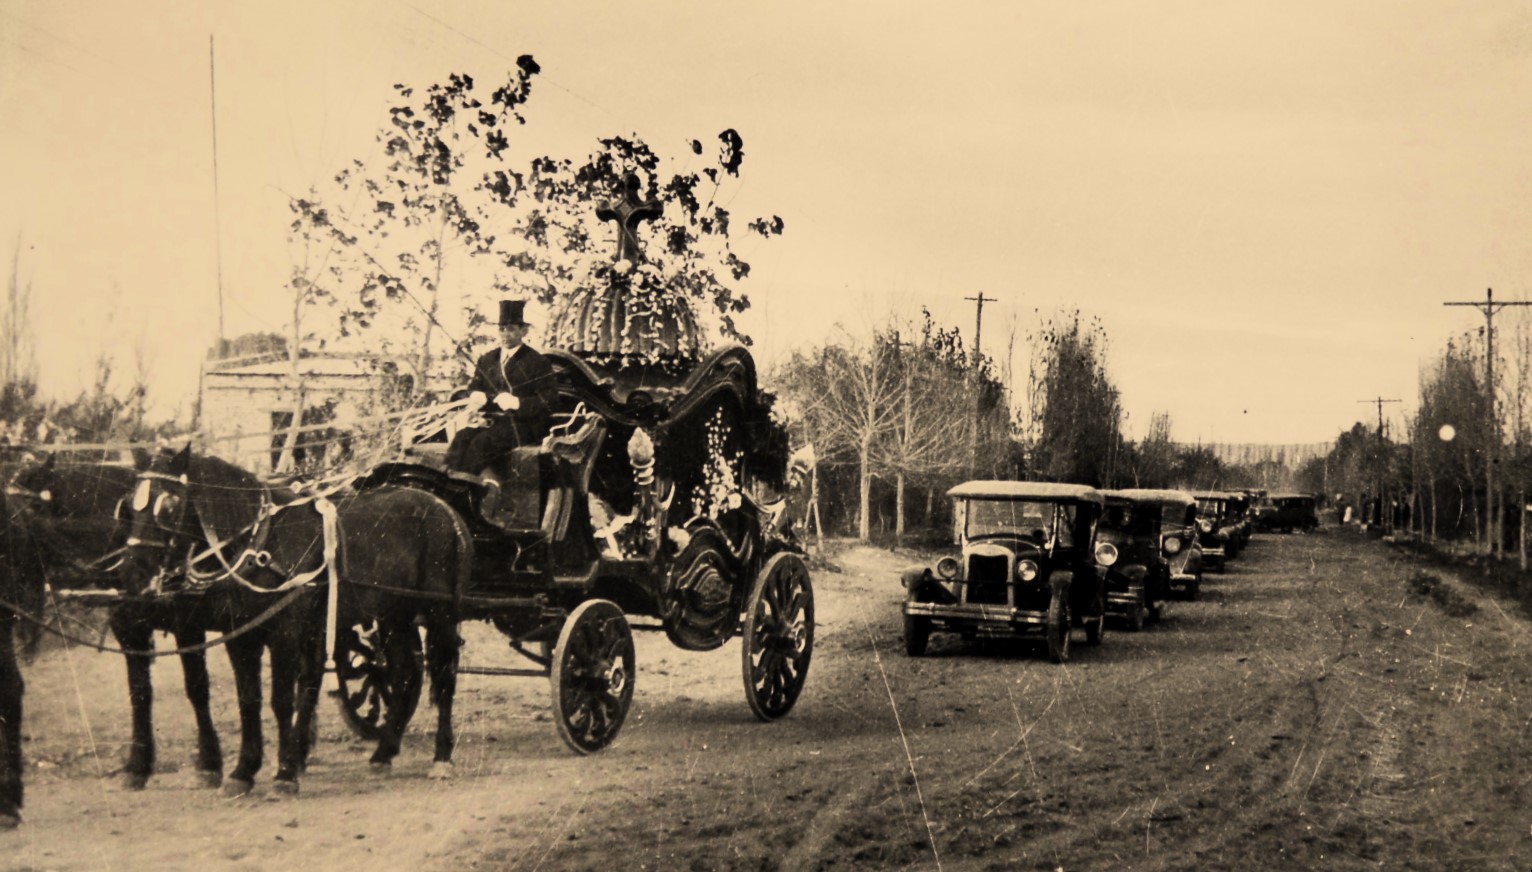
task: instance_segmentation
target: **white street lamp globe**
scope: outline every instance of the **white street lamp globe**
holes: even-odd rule
[[[1443,424],[1438,433],[1440,439],[1445,442],[1449,442],[1453,440],[1455,436],[1455,428],[1450,424]]]

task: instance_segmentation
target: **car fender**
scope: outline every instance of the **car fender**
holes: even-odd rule
[[[1050,574],[1048,580],[1051,592],[1058,596],[1067,596],[1073,584],[1074,574],[1071,570],[1059,570]]]
[[[931,570],[925,567],[914,567],[901,572],[901,585],[907,590],[914,591],[926,583],[934,580]]]
[[[902,573],[901,582],[907,591],[906,602],[926,602],[942,604],[952,604],[958,601],[957,596],[938,578],[928,569],[913,569]]]

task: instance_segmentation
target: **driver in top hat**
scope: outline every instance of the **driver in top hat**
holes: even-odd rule
[[[487,427],[470,427],[459,431],[450,445],[446,460],[449,469],[479,475],[515,447],[540,445],[549,430],[551,406],[555,399],[555,386],[552,368],[543,356],[523,341],[530,325],[524,320],[524,300],[501,300],[499,316],[501,346],[479,357],[467,391],[471,409],[478,410],[488,406],[501,412]]]

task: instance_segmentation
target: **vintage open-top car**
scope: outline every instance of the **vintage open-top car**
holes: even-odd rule
[[[1141,629],[1146,619],[1157,619],[1173,592],[1179,592],[1188,599],[1196,599],[1200,587],[1201,553],[1197,545],[1196,501],[1184,491],[1153,489],[1104,490],[1105,509],[1097,531],[1097,557],[1105,573],[1107,614],[1121,618],[1131,632]],[[1112,545],[1113,549],[1101,548],[1103,543]]]
[[[934,567],[906,571],[902,580],[907,592],[903,608],[905,651],[912,656],[924,655],[932,632],[956,633],[964,637],[1028,637],[1044,639],[1053,662],[1067,661],[1072,627],[1084,626],[1087,644],[1100,643],[1105,621],[1105,586],[1096,564],[1115,546],[1097,544],[1095,535],[1104,500],[1098,491],[1083,485],[981,480],[957,485],[947,493],[954,501],[954,528],[961,555],[943,557]]]

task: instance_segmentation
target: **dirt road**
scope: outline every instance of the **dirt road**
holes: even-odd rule
[[[448,782],[428,779],[432,712],[421,709],[393,774],[380,778],[366,768],[370,748],[351,740],[326,702],[322,742],[298,798],[277,797],[264,776],[253,796],[230,801],[195,785],[188,765],[192,724],[174,663],[156,670],[162,771],[142,793],[124,792],[112,777],[127,736],[126,687],[117,658],[84,652],[46,654],[27,670],[28,804],[23,828],[0,836],[0,869],[70,870],[176,868],[553,869],[1532,869],[1532,626],[1456,580],[1423,581],[1414,565],[1382,544],[1324,534],[1259,537],[1227,573],[1208,575],[1200,602],[1173,604],[1165,620],[1141,633],[1110,632],[1100,649],[1076,643],[1072,663],[1059,668],[1025,647],[969,644],[937,637],[927,658],[907,659],[899,642],[897,571],[914,558],[858,548],[834,557],[841,571],[816,570],[819,642],[804,699],[787,719],[769,726],[753,721],[743,698],[737,642],[706,655],[679,652],[654,633],[640,636],[638,692],[618,744],[592,758],[570,756],[547,718],[548,689],[542,680],[465,677],[460,690],[457,776]],[[487,665],[513,661],[492,630],[472,625],[464,660]],[[215,694],[226,750],[236,745],[228,666],[215,654]]]

